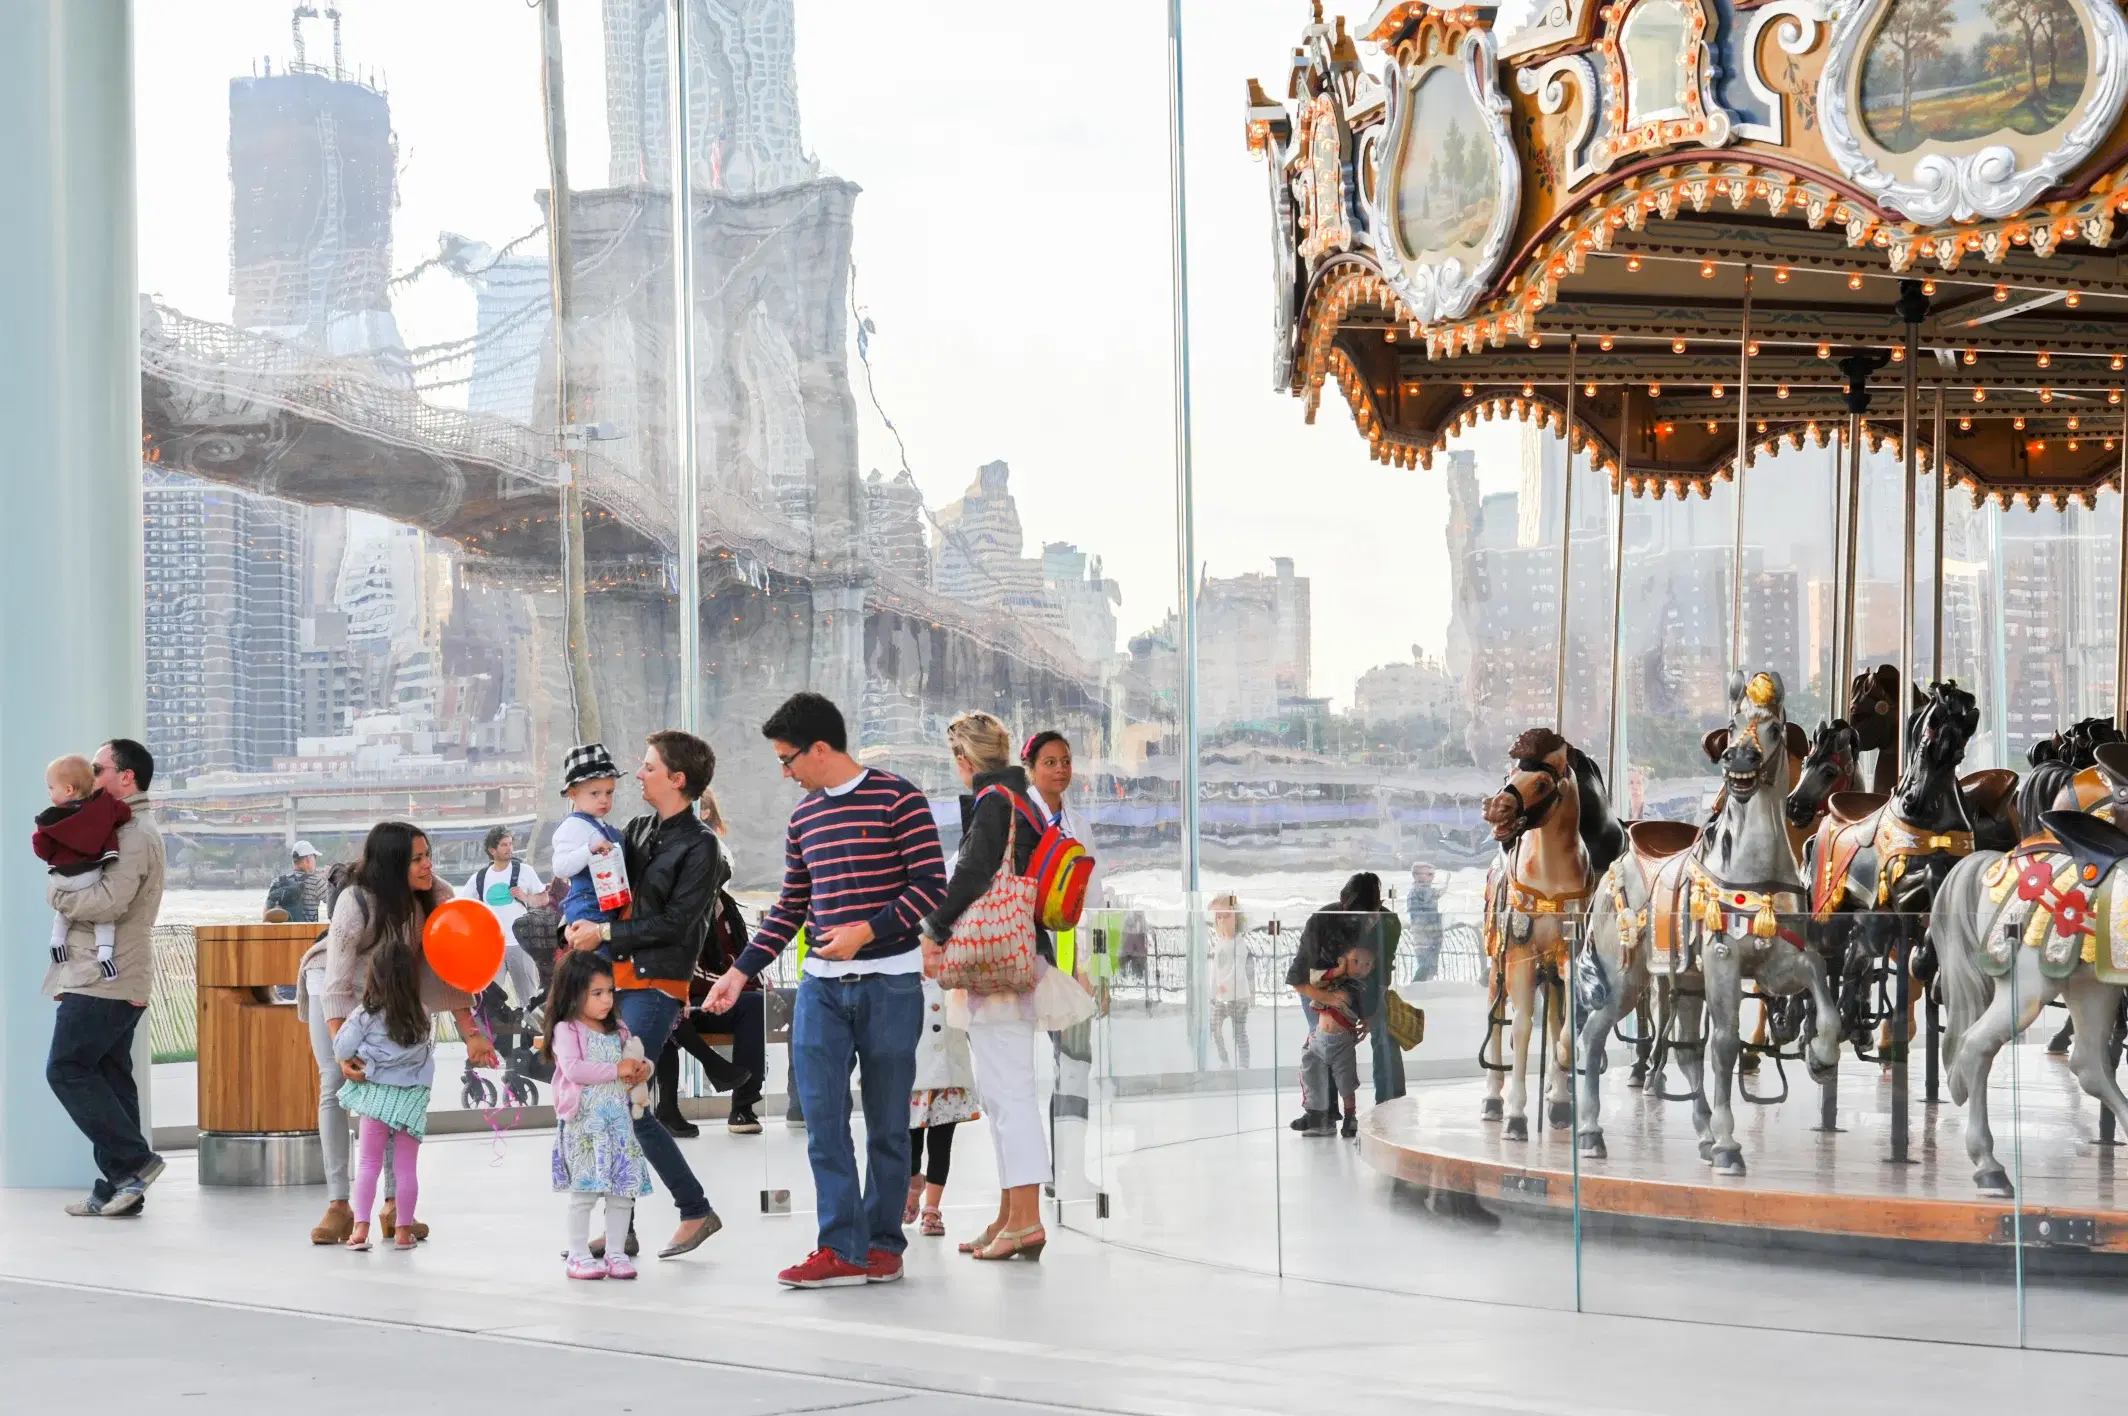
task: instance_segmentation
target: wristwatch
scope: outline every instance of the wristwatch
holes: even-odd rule
[[[612,935],[612,927],[610,922],[601,922],[600,927],[600,938],[601,942],[610,942]]]

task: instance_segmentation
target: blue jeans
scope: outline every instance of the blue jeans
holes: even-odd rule
[[[797,1082],[808,1127],[808,1154],[815,1185],[820,1245],[850,1263],[862,1265],[871,1249],[900,1254],[906,1245],[901,1219],[911,1173],[908,1120],[923,1013],[922,979],[918,974],[874,975],[829,979],[807,975],[799,986],[791,1034]],[[860,1192],[851,1129],[850,1075],[853,1058],[860,1068],[860,1088],[867,1135],[867,1172]]]
[[[123,1000],[64,993],[59,999],[46,1070],[47,1083],[75,1125],[91,1143],[94,1161],[101,1175],[92,1188],[99,1199],[110,1200],[119,1184],[133,1177],[152,1160],[154,1154],[142,1132],[138,1090],[133,1073],[132,1050],[135,1031],[146,1009]]]
[[[657,1177],[671,1195],[683,1221],[704,1218],[713,1212],[704,1190],[681,1153],[676,1141],[649,1110],[633,1121],[636,1138]],[[678,1000],[655,989],[628,989],[617,993],[617,1007],[624,1027],[642,1041],[646,1057],[654,1061],[664,1049],[682,1009]]]

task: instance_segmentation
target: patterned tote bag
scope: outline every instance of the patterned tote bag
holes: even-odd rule
[[[1038,960],[1035,922],[1036,878],[1015,873],[1017,805],[1008,793],[1008,836],[997,873],[987,890],[961,914],[944,946],[944,958],[938,982],[943,989],[964,989],[971,994],[1026,993],[1035,989]]]

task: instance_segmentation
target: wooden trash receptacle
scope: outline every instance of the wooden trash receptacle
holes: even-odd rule
[[[324,1183],[324,1165],[317,1131],[319,1079],[307,1029],[294,1004],[299,959],[325,931],[322,923],[201,926],[197,930],[199,1178],[203,1185],[257,1186]]]

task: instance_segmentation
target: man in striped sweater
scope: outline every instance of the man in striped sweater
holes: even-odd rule
[[[908,1108],[923,1017],[919,925],[945,894],[946,876],[940,840],[928,800],[916,785],[892,773],[863,767],[848,754],[845,721],[833,703],[817,693],[797,693],[762,728],[786,775],[808,791],[788,823],[785,884],[749,946],[711,992],[704,1008],[713,1013],[729,1008],[747,980],[770,964],[803,924],[810,940],[791,1029],[797,1084],[806,1119],[819,1222],[819,1246],[806,1260],[778,1275],[786,1286],[811,1288],[893,1281],[901,1277],[905,1238],[900,1224],[909,1171]],[[867,1132],[867,1171],[861,1189],[850,1127],[850,1077],[857,1063]]]

